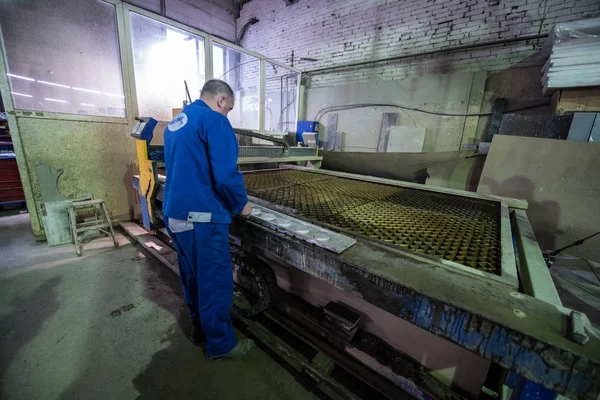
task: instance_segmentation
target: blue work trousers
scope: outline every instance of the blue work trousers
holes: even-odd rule
[[[200,321],[207,340],[206,353],[211,356],[223,355],[233,349],[237,343],[231,321],[231,310],[233,294],[233,276],[229,245],[229,226],[225,224],[201,223],[194,223],[194,229],[189,231],[174,233],[168,230],[178,255],[178,261],[180,276],[184,290],[184,299],[189,308],[191,319]]]

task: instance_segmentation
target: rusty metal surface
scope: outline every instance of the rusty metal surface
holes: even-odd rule
[[[246,187],[249,195],[295,210],[301,216],[365,235],[377,240],[490,273],[500,275],[501,263],[500,238],[500,206],[496,202],[435,193],[417,189],[405,188],[295,170],[279,170],[244,174]]]

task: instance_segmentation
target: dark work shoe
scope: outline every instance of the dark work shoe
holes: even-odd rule
[[[211,362],[214,361],[226,359],[231,359],[238,360],[250,353],[254,346],[254,341],[250,339],[240,339],[232,350],[222,355],[216,356],[212,356],[206,355],[206,359]]]
[[[206,338],[201,326],[200,322],[195,320],[192,320],[192,328],[190,338],[191,341],[194,345],[199,346],[205,343],[206,342]]]

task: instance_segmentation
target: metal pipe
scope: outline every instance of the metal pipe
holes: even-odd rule
[[[246,129],[234,128],[234,132],[239,135],[247,136],[273,142],[279,144],[284,147],[284,156],[287,156],[289,152],[289,147],[290,147],[288,143],[285,139],[281,139],[275,138],[271,136],[262,134],[251,130]]]
[[[243,25],[239,32],[238,36],[237,36],[235,44],[239,46],[247,30],[250,26],[255,24],[259,22],[259,21],[256,17],[252,17]]]
[[[547,38],[549,34],[543,34],[539,35],[534,35],[516,38],[493,41],[466,45],[442,49],[438,49],[416,53],[402,55],[376,60],[351,63],[336,66],[319,68],[311,70],[303,71],[304,74],[313,74],[324,73],[341,69],[356,67],[373,64],[400,60],[408,58],[417,57],[442,53],[449,53],[457,51],[466,50],[499,45],[503,45],[530,40],[537,40]]]
[[[279,117],[277,129],[280,131],[282,130],[282,114],[284,107],[283,88],[283,78],[284,78],[283,74],[280,78],[280,117]]]
[[[160,8],[161,16],[166,17],[166,0],[160,0]]]

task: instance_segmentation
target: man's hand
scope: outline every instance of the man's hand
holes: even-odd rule
[[[249,201],[244,207],[240,214],[240,216],[244,217],[245,218],[249,217],[252,213],[252,207]]]

